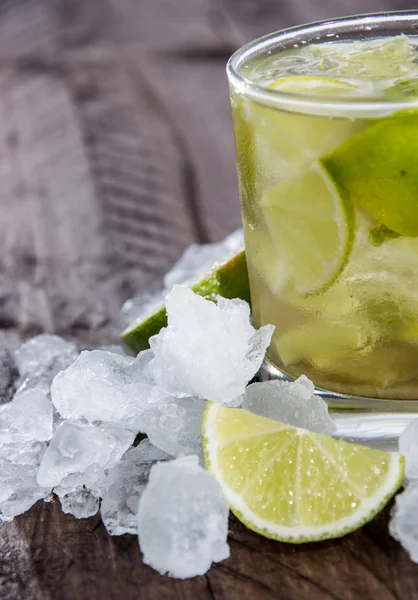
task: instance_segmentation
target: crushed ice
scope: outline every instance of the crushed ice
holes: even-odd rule
[[[166,304],[168,320],[168,326],[150,339],[150,346],[154,356],[148,367],[157,385],[177,396],[195,396],[202,399],[208,399],[230,405],[236,405],[236,399],[245,392],[245,387],[258,371],[261,366],[266,350],[270,342],[274,327],[270,325],[262,327],[257,331],[251,326],[249,305],[245,301],[220,298],[217,304],[198,296],[189,288],[179,285],[174,287],[167,298]]]
[[[63,511],[79,518],[94,516],[100,508],[103,521],[110,534],[139,533],[145,563],[176,577],[189,577],[204,573],[212,564],[229,556],[227,540],[228,508],[217,482],[202,467],[201,423],[207,399],[238,407],[249,382],[259,369],[274,330],[270,325],[257,330],[251,325],[249,307],[245,302],[220,298],[217,304],[196,295],[186,286],[175,285],[167,299],[168,326],[151,339],[151,347],[134,358],[126,355],[119,346],[81,352],[72,344],[54,335],[43,334],[25,342],[15,353],[20,375],[18,390],[11,400],[0,406],[0,519],[9,520],[27,510],[40,499],[49,499],[52,492],[59,498]],[[163,514],[166,529],[158,535],[152,532]],[[133,447],[137,433],[147,434],[148,439]],[[164,497],[169,489],[169,513]]]
[[[301,376],[295,382],[271,381],[250,384],[243,395],[242,408],[263,416],[268,417],[292,425],[324,434],[332,435],[338,429],[328,413],[328,405],[321,397],[314,395],[314,385],[307,377]]]
[[[179,285],[196,277],[196,271],[235,250],[242,242],[242,232],[236,232],[223,244],[188,250],[165,280],[166,289],[172,288],[167,298],[168,326],[150,340],[150,349],[142,352],[135,358],[128,356],[120,346],[108,346],[80,353],[74,345],[54,335],[42,334],[22,344],[13,357],[6,355],[1,365],[11,377],[16,362],[20,376],[14,396],[10,398],[10,382],[0,401],[0,520],[8,521],[27,510],[40,499],[50,500],[52,491],[59,499],[63,511],[81,519],[93,516],[100,510],[104,525],[111,535],[138,534],[145,562],[160,572],[182,578],[204,574],[212,563],[228,558],[228,508],[218,484],[202,467],[201,422],[207,399],[230,406],[243,407],[259,414],[325,433],[332,433],[335,429],[324,402],[313,394],[313,385],[305,376],[293,383],[274,382],[249,384],[260,367],[273,332],[272,325],[256,330],[251,324],[249,307],[244,301],[219,298],[216,304],[194,294],[187,285]],[[134,447],[136,435],[147,434],[147,438]]]
[[[118,424],[136,432],[141,431],[141,414],[151,405],[164,401],[170,393],[155,386],[149,378],[147,364],[143,367],[141,358],[136,359],[101,350],[82,351],[76,360],[65,370],[58,373],[52,384],[51,395],[54,406],[63,418],[84,418],[89,421],[101,421]]]
[[[229,557],[229,548],[227,543],[228,525],[228,506],[218,482],[207,472],[198,465],[198,457],[191,455],[167,462],[159,463],[152,467],[148,484],[140,499],[137,521],[139,541],[144,562],[163,574],[167,574],[179,578],[186,578],[205,574],[213,562],[219,562]]]
[[[122,319],[127,326],[136,321],[140,322],[148,315],[165,303],[166,296],[176,284],[192,285],[199,275],[206,272],[215,267],[218,262],[223,261],[237,252],[244,247],[243,230],[238,229],[219,242],[208,244],[193,244],[186,248],[182,256],[165,276],[163,288],[154,292],[145,292],[127,301],[122,308]]]
[[[126,533],[137,534],[137,516],[139,500],[147,484],[150,471],[154,463],[172,458],[171,456],[152,444],[149,440],[145,439],[138,446],[130,448],[123,456],[121,460],[109,470],[106,483],[106,489],[101,502],[101,514],[104,525],[111,535],[121,535]]]
[[[416,516],[418,501],[418,418],[411,421],[399,438],[399,452],[405,457],[405,473],[406,479],[404,492],[396,496],[389,529],[390,533],[395,539],[399,541],[414,562],[418,563],[418,523]]]
[[[47,334],[40,334],[22,344],[15,354],[16,362],[20,375],[20,379],[18,383],[18,391],[24,391],[30,389],[37,389],[48,395],[55,375],[72,364],[79,354],[75,345],[55,335]]]

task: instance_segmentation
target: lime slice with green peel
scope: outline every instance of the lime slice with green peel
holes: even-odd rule
[[[222,263],[217,263],[213,269],[190,287],[197,294],[214,301],[220,296],[227,298],[239,298],[250,303],[250,296],[245,251],[243,250]],[[125,329],[121,335],[123,340],[134,350],[138,352],[149,348],[149,338],[159,332],[163,327],[167,326],[167,316],[165,306],[162,305],[146,318],[139,322],[135,322]]]
[[[354,215],[351,205],[343,199],[325,170],[316,162],[300,176],[284,180],[266,191],[261,203],[265,219],[272,238],[277,246],[279,254],[284,265],[284,279],[291,280],[300,296],[323,292],[333,283],[346,265],[353,243]],[[278,289],[284,281],[278,281]]]
[[[418,166],[417,162],[418,150],[418,109],[401,112],[380,121],[355,135],[320,160],[340,191],[341,195],[359,203],[368,214],[391,230],[405,236],[418,236]]]
[[[359,87],[351,82],[320,76],[295,75],[282,78],[275,81],[269,87],[278,91],[290,93],[309,95],[338,96],[359,96]]]
[[[374,450],[294,427],[239,409],[228,409],[217,403],[209,403],[204,414],[202,430],[206,466],[219,482],[232,511],[247,527],[267,537],[285,542],[300,543],[339,537],[357,529],[372,519],[387,503],[401,485],[404,474],[404,459],[400,455]]]

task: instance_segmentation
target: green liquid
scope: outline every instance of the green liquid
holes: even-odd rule
[[[237,151],[238,172],[254,320],[257,327],[270,322],[276,327],[267,360],[294,378],[305,373],[319,387],[338,392],[370,397],[418,399],[418,237],[403,234],[410,222],[418,218],[418,201],[407,208],[399,228],[393,205],[406,206],[408,193],[414,198],[415,172],[405,181],[398,172],[400,185],[388,186],[385,182],[398,157],[413,164],[415,149],[396,133],[408,116],[383,114],[361,119],[341,115],[329,117],[300,112],[279,110],[231,91]],[[320,96],[321,88],[314,93],[308,78],[315,77],[345,80],[354,86],[349,97],[411,99],[418,90],[418,68],[415,42],[403,36],[370,42],[336,42],[298,48],[260,60],[249,68],[246,77],[265,87],[276,87],[279,78],[301,77],[297,93]],[[382,164],[369,165],[366,133],[373,140],[372,128],[388,119],[396,119],[393,146],[387,148]],[[342,169],[355,173],[355,192],[335,178],[325,157],[341,155]],[[371,198],[369,170],[372,174],[374,187],[383,194]],[[407,186],[393,203],[394,192],[401,184]],[[388,128],[384,127],[380,146],[384,148]],[[418,146],[415,167],[418,173]],[[360,158],[356,166],[356,147]],[[387,224],[395,223],[397,231]]]

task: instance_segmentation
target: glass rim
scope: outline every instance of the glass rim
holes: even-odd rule
[[[242,68],[253,57],[261,51],[266,52],[278,42],[292,42],[299,34],[306,34],[319,41],[330,41],[340,33],[351,31],[354,36],[363,31],[371,32],[375,28],[380,27],[386,23],[396,25],[408,24],[416,27],[418,36],[418,10],[390,11],[375,13],[369,13],[313,22],[276,31],[254,40],[246,44],[234,52],[227,62],[226,69],[229,82],[234,88],[239,93],[259,103],[292,112],[298,112],[321,115],[360,116],[377,116],[388,115],[402,109],[418,107],[418,98],[401,100],[388,99],[384,97],[378,98],[361,98],[329,96],[310,94],[301,94],[264,87],[249,79],[242,72]],[[332,34],[326,33],[327,30],[334,30]],[[376,37],[390,37],[377,35]]]

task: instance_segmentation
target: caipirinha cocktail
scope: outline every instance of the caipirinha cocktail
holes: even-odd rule
[[[411,37],[401,35],[378,39],[308,44],[259,57],[247,67],[244,78],[269,92],[272,99],[246,94],[245,86],[238,89],[231,80],[231,90],[241,202],[255,326],[271,322],[276,328],[267,360],[293,378],[305,373],[318,387],[342,393],[381,398],[418,399],[418,43]],[[372,108],[362,111],[361,103]],[[357,112],[349,108],[356,103]]]

